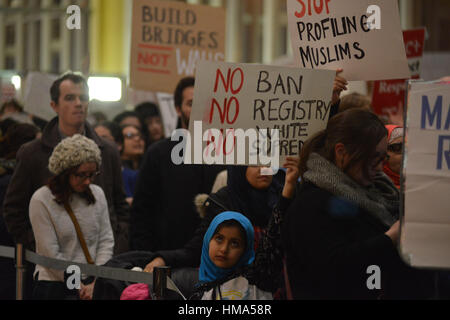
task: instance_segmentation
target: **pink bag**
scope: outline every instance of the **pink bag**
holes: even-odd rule
[[[151,300],[150,292],[149,290],[149,286],[146,284],[138,283],[140,284],[134,284],[129,286],[123,291],[121,295],[120,300]]]

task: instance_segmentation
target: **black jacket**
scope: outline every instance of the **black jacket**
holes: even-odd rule
[[[286,256],[287,269],[294,299],[404,299],[425,298],[431,294],[430,274],[410,268],[401,259],[390,238],[384,234],[388,229],[364,210],[341,198],[337,198],[327,191],[319,188],[309,182],[305,182],[287,213],[282,232]],[[368,279],[373,273],[368,273],[367,268],[373,265],[378,266],[381,271],[381,290],[369,290],[367,284]]]
[[[147,151],[138,176],[131,213],[130,236],[132,250],[149,251],[176,249],[184,245],[193,235],[200,221],[194,203],[194,199],[197,194],[210,192],[213,184],[218,173],[223,170],[224,166],[190,165],[175,165],[171,158],[172,150],[179,142],[173,142],[169,139],[164,139],[151,145]]]

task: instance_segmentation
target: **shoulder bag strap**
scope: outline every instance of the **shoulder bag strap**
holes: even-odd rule
[[[68,213],[73,223],[76,230],[77,236],[79,240],[80,244],[82,248],[87,261],[90,264],[94,264],[94,262],[89,252],[83,235],[80,227],[74,213],[72,209],[68,203],[64,204],[65,209]]]

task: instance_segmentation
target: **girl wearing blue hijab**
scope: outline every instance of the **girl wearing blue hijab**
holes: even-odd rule
[[[204,237],[199,274],[199,285],[196,293],[197,297],[203,300],[261,300],[272,299],[272,294],[259,289],[247,276],[251,273],[252,264],[255,260],[254,241],[254,230],[252,224],[246,217],[239,213],[228,211],[220,214],[215,217],[211,223]]]
[[[251,222],[241,214],[232,211],[220,214],[213,219],[203,239],[203,243],[199,276],[199,281],[204,283],[214,281],[228,276],[241,267],[251,264],[254,260],[255,253],[253,248],[254,244],[254,231]],[[223,231],[223,229],[233,229],[235,237],[226,238],[230,230]],[[229,268],[223,268],[227,263],[237,260],[237,263],[233,263]],[[229,256],[234,254],[239,255],[236,259]],[[222,255],[223,259],[221,261],[220,256],[216,258],[216,255]]]

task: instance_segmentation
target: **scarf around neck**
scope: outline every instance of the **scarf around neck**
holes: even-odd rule
[[[312,153],[307,162],[307,170],[304,175],[304,179],[311,182],[318,187],[326,190],[336,196],[341,197],[357,205],[361,208],[366,210],[374,217],[388,227],[392,226],[398,219],[399,201],[399,191],[388,177],[384,173],[380,172],[376,177],[373,183],[367,187],[363,187],[356,182],[341,170],[317,153]]]

